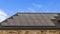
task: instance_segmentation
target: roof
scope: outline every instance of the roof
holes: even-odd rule
[[[59,21],[59,17],[58,16],[60,15],[56,14],[48,14],[44,13],[46,14],[38,13],[18,13],[16,14],[2,22],[1,25],[2,26],[18,26],[16,27],[20,26],[18,27],[24,26],[22,27],[27,26],[32,26],[36,27],[34,26],[39,27],[37,26],[44,27],[59,27],[60,25],[60,23],[58,23]]]

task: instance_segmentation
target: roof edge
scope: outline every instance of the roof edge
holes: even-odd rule
[[[0,30],[60,30],[60,27],[47,27],[49,26],[45,27],[41,27],[39,26],[37,27],[38,26],[33,27],[33,26],[28,27],[24,26],[25,27],[20,26],[22,27],[0,27]]]

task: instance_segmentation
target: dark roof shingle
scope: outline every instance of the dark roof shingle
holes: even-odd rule
[[[59,16],[56,14],[46,14],[34,13],[17,13],[16,15],[12,16],[12,18],[5,20],[8,22],[2,22],[1,25],[4,26],[56,26],[51,20],[51,19],[55,19],[54,16]]]

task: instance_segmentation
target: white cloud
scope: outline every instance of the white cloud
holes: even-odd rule
[[[33,3],[32,5],[37,8],[41,8],[44,7],[40,4],[35,4]]]
[[[19,11],[22,12],[26,12],[24,11]]]
[[[35,12],[37,11],[31,8],[26,8],[31,12]]]
[[[7,18],[9,16],[2,10],[0,10],[0,22],[1,22]]]
[[[32,13],[30,12],[34,13],[37,11],[32,8],[28,8],[24,10],[20,10],[17,12],[28,13]]]
[[[20,9],[18,9],[20,10],[16,12],[26,12],[24,10]]]

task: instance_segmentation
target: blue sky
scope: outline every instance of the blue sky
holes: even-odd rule
[[[32,12],[45,13],[60,13],[60,0],[0,0],[0,10],[2,10],[1,13],[3,11],[6,15],[11,16],[16,13],[19,12]]]

